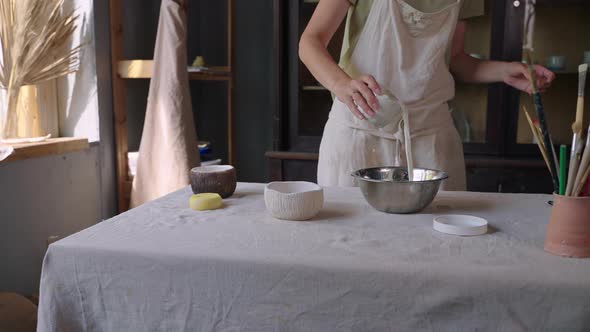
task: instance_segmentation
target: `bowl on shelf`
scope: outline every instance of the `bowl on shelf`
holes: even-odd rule
[[[324,197],[322,187],[314,183],[301,181],[295,181],[291,182],[272,182],[266,185],[264,192],[265,205],[268,212],[273,216],[278,219],[301,221],[310,219],[317,215],[323,206]]]
[[[360,169],[351,174],[356,179],[365,199],[374,208],[380,211],[388,213],[401,214],[416,213],[427,207],[433,200],[437,194],[442,181],[449,177],[445,172],[436,170],[428,169],[414,168],[412,181],[409,181],[408,173],[406,168],[398,167],[379,167],[373,168]]]
[[[191,169],[190,174],[190,181],[192,190],[194,194],[207,193],[217,193],[223,198],[230,197],[234,192],[236,187],[237,179],[236,171],[234,167],[230,165],[213,165],[211,166],[202,166]]]
[[[555,56],[551,56],[547,57],[546,66],[548,69],[556,71],[561,71],[565,70],[566,66],[566,57],[561,55],[557,55]]]
[[[487,59],[485,58],[487,57],[481,54],[475,53],[470,53],[472,54],[468,54],[472,57],[478,59],[483,60]]]

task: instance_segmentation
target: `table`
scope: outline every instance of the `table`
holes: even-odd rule
[[[38,331],[423,331],[501,331],[590,330],[590,260],[561,258],[543,252],[544,233],[550,210],[548,195],[531,195],[440,192],[435,202],[421,215],[388,215],[372,209],[364,200],[358,188],[325,188],[325,207],[315,220],[305,222],[282,221],[272,218],[265,210],[262,184],[240,183],[234,196],[226,201],[223,210],[199,212],[188,209],[189,187],[98,224],[50,245],[44,261],[41,282]],[[455,237],[432,230],[432,214],[465,213],[487,218],[493,228],[490,233],[478,237]]]

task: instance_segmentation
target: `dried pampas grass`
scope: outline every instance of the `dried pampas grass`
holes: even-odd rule
[[[2,130],[0,137],[5,138],[16,137],[17,116],[16,107],[20,87],[27,85],[32,85],[56,78],[75,72],[79,66],[79,56],[81,45],[73,48],[66,47],[77,27],[76,23],[78,16],[72,11],[62,15],[63,0],[0,0],[0,49],[1,53],[0,72],[0,88],[7,90],[5,116],[2,122]]]

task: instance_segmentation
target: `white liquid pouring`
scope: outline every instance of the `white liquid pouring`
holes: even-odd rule
[[[389,92],[386,92],[379,96],[375,96],[379,102],[380,107],[374,116],[371,117],[364,113],[362,109],[358,107],[359,111],[363,113],[367,119],[367,121],[377,128],[382,128],[393,123],[400,123],[399,129],[403,131],[404,150],[405,149],[408,177],[408,181],[414,181],[414,171],[410,130],[408,109],[402,104]],[[395,155],[399,155],[399,151],[397,151]]]

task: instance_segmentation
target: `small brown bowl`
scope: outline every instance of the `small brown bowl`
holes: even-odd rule
[[[236,187],[237,177],[235,168],[230,165],[214,165],[212,166],[204,166],[191,169],[190,176],[191,187],[194,194],[205,193],[217,193],[223,198],[230,197],[234,192]]]

